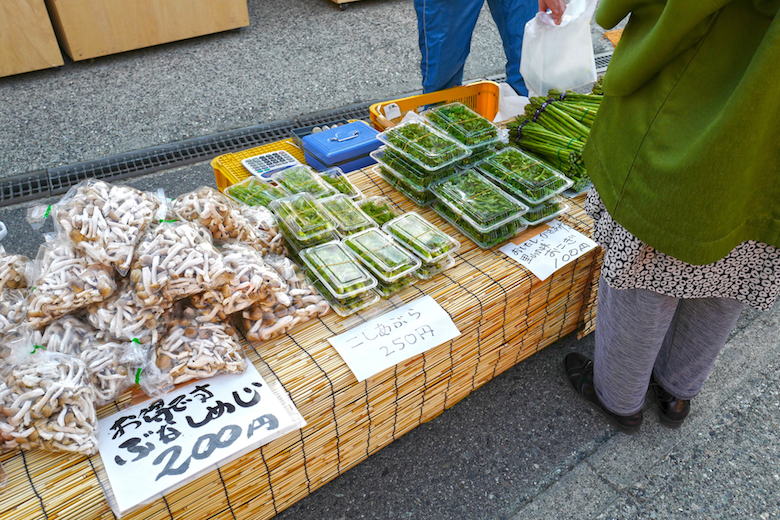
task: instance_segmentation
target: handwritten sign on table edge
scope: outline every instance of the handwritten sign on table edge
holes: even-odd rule
[[[106,496],[115,514],[122,515],[150,502],[162,495],[293,430],[305,426],[305,422],[291,403],[283,404],[251,363],[243,374],[225,374],[193,382],[165,395],[122,410],[99,421],[99,449],[108,481]]]
[[[360,382],[386,369],[459,336],[460,332],[446,311],[431,296],[427,295],[390,311],[334,337],[328,338],[331,343]]]
[[[519,235],[503,246],[499,250],[528,269],[542,281],[546,279],[556,271],[598,246],[594,241],[561,222],[553,221],[548,225],[535,229],[532,233]]]

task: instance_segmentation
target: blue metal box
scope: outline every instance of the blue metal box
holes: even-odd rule
[[[379,132],[363,121],[356,121],[351,123],[303,137],[302,141],[306,163],[316,170],[321,171],[334,167],[339,167],[346,173],[374,164],[375,160],[369,156],[370,152],[378,148],[382,144],[376,137]]]

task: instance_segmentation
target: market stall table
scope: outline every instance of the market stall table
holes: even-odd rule
[[[497,250],[481,250],[430,209],[419,208],[367,168],[350,173],[348,178],[368,197],[382,194],[392,200],[399,211],[416,211],[461,242],[455,265],[444,273],[405,289],[394,302],[399,305],[429,294],[448,312],[462,335],[359,383],[327,339],[353,325],[358,318],[342,318],[333,313],[303,325],[279,339],[256,343],[242,340],[249,358],[265,378],[279,380],[308,424],[304,428],[290,433],[162,497],[125,518],[179,519],[222,518],[269,519],[422,423],[431,420],[487,382],[545,346],[572,332],[589,333],[594,325],[596,291],[601,252],[598,248],[570,263],[543,281]],[[60,453],[14,451],[1,454],[0,459],[11,478],[0,498],[0,515],[10,515],[17,519],[48,518],[110,518],[114,517],[103,495],[100,478],[102,464],[99,456],[89,457]],[[584,195],[570,201],[571,209],[558,218],[584,235],[590,235],[592,222],[582,210]],[[99,410],[100,418],[114,413],[133,398],[129,392],[118,402]],[[225,161],[234,161],[258,153],[258,149],[228,155]],[[275,146],[299,152],[289,141]]]

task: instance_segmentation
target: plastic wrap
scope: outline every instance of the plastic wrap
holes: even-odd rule
[[[126,275],[132,260],[134,247],[138,241],[142,232],[154,219],[159,203],[155,197],[130,186],[114,185],[100,180],[88,179],[72,187],[57,204],[51,206],[51,215],[58,229],[74,243],[76,248],[95,262],[115,268],[122,275]],[[30,211],[28,218],[32,224],[35,219]]]
[[[286,256],[287,254],[283,237],[278,228],[276,223],[276,219],[270,210],[261,206],[253,206],[241,205],[240,209],[242,214],[250,226],[254,229],[257,240],[257,242],[252,244],[262,255],[277,254]]]
[[[0,291],[12,289],[22,289],[27,287],[27,279],[26,275],[29,263],[29,259],[25,256],[6,253],[2,245],[0,245]]]
[[[258,240],[254,235],[254,229],[249,224],[233,200],[213,188],[205,186],[195,191],[181,195],[173,201],[172,207],[175,213],[185,220],[198,223],[208,228],[214,240],[234,239],[250,242]]]
[[[132,371],[144,362],[144,354],[131,342],[120,342],[93,328],[89,323],[73,316],[67,316],[52,323],[46,328],[41,341],[49,352],[58,352],[79,358],[85,365],[95,392],[95,405],[100,406],[114,401],[133,384]]]
[[[27,296],[24,290],[8,290],[0,291],[0,357],[8,357],[2,354],[2,350],[3,340],[12,335],[26,318]]]
[[[239,243],[227,243],[220,248],[225,264],[235,271],[236,276],[225,285],[218,289],[213,289],[194,295],[190,298],[192,305],[200,311],[201,315],[195,318],[200,322],[224,321],[227,316],[240,311],[259,301],[275,302],[280,301],[289,304],[290,300],[286,293],[286,284],[274,268],[264,262],[261,254],[252,246]]]
[[[286,257],[272,255],[264,259],[276,270],[285,282],[287,287],[285,294],[289,300],[289,304],[277,295],[277,300],[274,305],[267,301],[256,304],[243,311],[243,316],[247,339],[251,341],[262,341],[283,335],[297,325],[318,317],[326,315],[330,309],[329,304],[305,278],[299,267]]]
[[[116,290],[116,285],[109,270],[96,264],[91,264],[87,258],[77,254],[72,243],[65,239],[53,237],[40,246],[34,265],[32,278],[34,286],[30,290],[28,298],[27,318],[33,328],[41,328],[54,320],[107,298]]]
[[[188,222],[164,222],[152,227],[143,237],[137,247],[129,279],[135,284],[136,294],[145,307],[160,306],[209,289],[218,288],[226,284],[236,274],[224,262],[222,257],[213,245],[211,237],[203,226]]]
[[[0,436],[4,450],[19,448],[26,450],[37,448],[50,451],[61,451],[92,455],[97,452],[97,423],[94,388],[89,381],[86,365],[76,357],[35,348],[35,353],[31,355],[22,363],[7,367],[4,378],[0,381]],[[20,347],[25,351],[35,347],[26,338],[20,340]]]
[[[93,327],[106,333],[119,340],[137,342],[143,345],[155,344],[158,340],[161,318],[171,307],[170,303],[163,301],[157,305],[147,306],[137,297],[135,288],[129,281],[125,280],[120,285],[117,290],[112,296],[100,303],[88,306],[87,319]]]
[[[155,349],[156,366],[164,373],[169,375],[173,384],[179,384],[195,379],[209,378],[222,373],[240,373],[246,370],[248,362],[233,327],[225,322],[209,323],[198,323],[194,318],[195,314],[194,309],[189,308],[178,317],[173,320],[165,336]]]

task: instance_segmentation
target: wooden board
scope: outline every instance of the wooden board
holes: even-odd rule
[[[398,296],[404,303],[429,294],[450,314],[462,335],[359,383],[327,339],[345,329],[349,321],[333,313],[299,326],[283,337],[263,342],[242,342],[248,357],[267,381],[278,380],[307,422],[305,426],[227,464],[126,516],[133,519],[269,519],[421,424],[432,419],[493,378],[566,334],[590,332],[595,311],[594,285],[600,265],[600,249],[589,252],[542,281],[497,250],[481,250],[431,210],[417,207],[366,168],[347,175],[366,196],[386,195],[401,212],[415,210],[461,242],[455,265],[444,273],[404,290]],[[100,457],[18,450],[0,454],[0,459],[9,475],[9,484],[0,497],[0,518],[28,519],[51,518],[114,518],[101,490],[102,466]],[[571,209],[559,219],[590,237],[593,221],[583,212],[584,195],[570,201]],[[128,392],[116,403],[97,410],[103,418],[129,403],[133,393]],[[587,318],[590,329],[582,330]]]
[[[0,77],[60,66],[64,63],[46,7],[43,0],[1,0],[0,5]]]
[[[57,35],[64,50],[74,61],[78,61],[232,29],[249,25],[248,12],[246,0],[46,0]]]

